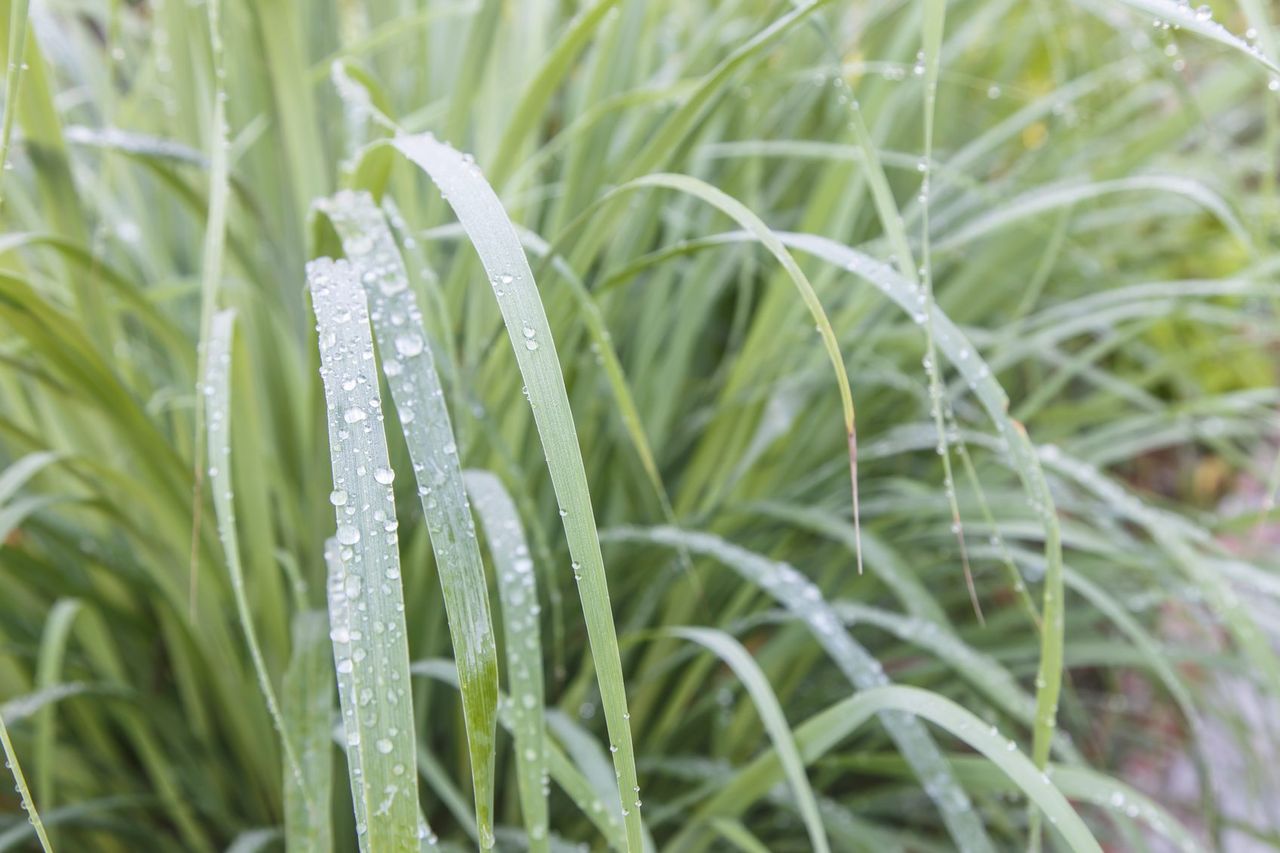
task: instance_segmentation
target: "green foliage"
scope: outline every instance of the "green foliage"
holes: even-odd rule
[[[852,850],[1134,849],[1157,836],[1181,851],[1218,848],[1236,824],[1210,792],[1223,781],[1205,727],[1222,723],[1257,775],[1270,761],[1221,685],[1280,700],[1280,665],[1267,624],[1280,593],[1276,560],[1255,542],[1274,520],[1276,307],[1280,302],[1280,79],[1269,9],[1257,0],[1195,8],[1163,0],[662,3],[385,0],[312,4],[291,0],[15,0],[0,7],[0,47],[7,55],[0,160],[0,738],[18,790],[0,798],[0,849],[386,851],[403,849]],[[1133,775],[1135,753],[1160,770],[1189,761],[1203,797],[1177,803]]]

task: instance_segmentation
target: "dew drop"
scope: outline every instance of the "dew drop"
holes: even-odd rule
[[[396,351],[401,357],[413,357],[418,355],[423,351],[424,345],[421,336],[414,334],[405,334],[396,337],[394,343]]]

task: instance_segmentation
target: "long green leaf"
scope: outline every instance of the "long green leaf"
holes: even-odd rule
[[[17,112],[19,86],[25,65],[23,57],[25,43],[28,36],[28,24],[29,0],[10,0],[9,7],[8,40],[6,55],[7,64],[5,73],[3,119],[0,128],[0,180],[3,172],[9,168],[9,152],[13,128]]]
[[[260,688],[273,722],[279,734],[286,761],[286,770],[301,790],[306,791],[305,775],[294,746],[293,736],[285,722],[259,642],[248,600],[241,560],[233,493],[230,440],[232,418],[230,380],[235,312],[229,309],[216,314],[212,319],[208,349],[208,368],[204,378],[203,395],[208,397],[208,415],[209,479],[213,489],[215,513],[237,612]],[[304,800],[309,810],[317,811],[322,807],[308,796]]]
[[[381,211],[367,193],[343,192],[319,204],[341,237],[345,253],[364,287],[377,344],[418,483],[418,492],[437,564],[459,674],[470,755],[480,844],[486,849],[493,846],[494,746],[498,681],[497,656],[484,571],[458,459],[458,451],[444,395],[405,266]],[[389,517],[387,531],[394,530],[394,519]],[[358,430],[360,420],[347,422]]]
[[[27,818],[34,829],[42,849],[46,853],[52,853],[52,849],[43,823],[37,810],[10,738],[3,716],[0,716],[0,744],[3,748],[6,764],[15,782],[22,809],[27,813]]]
[[[334,490],[331,495],[338,527],[326,550],[330,620],[351,785],[361,849],[367,853],[417,850],[420,845],[415,738],[409,677],[409,660],[391,471],[382,420],[382,405],[377,383],[359,380],[374,359],[367,304],[355,270],[347,262],[322,259],[309,263],[307,277],[318,324]]]
[[[601,793],[553,740],[546,738],[544,742],[549,775],[606,839],[611,849],[622,851],[627,849],[627,839],[619,815],[606,807]],[[433,678],[457,688],[457,673],[452,661],[436,660],[415,661],[411,668],[414,675]],[[516,730],[515,718],[511,712],[512,702],[504,695],[500,700],[499,721],[503,727],[514,734]],[[610,785],[616,794],[616,786]]]
[[[395,148],[429,175],[457,215],[477,251],[493,288],[529,397],[565,529],[583,610],[621,788],[639,790],[617,637],[587,480],[564,382],[547,318],[527,261],[516,234],[500,202],[476,165],[456,150],[428,135],[400,137],[393,142]],[[623,809],[629,850],[639,851],[643,842],[639,809]]]
[[[466,485],[487,537],[500,592],[509,688],[512,698],[508,712],[514,727],[518,790],[531,851],[548,850],[548,804],[542,785],[547,772],[544,719],[545,707],[541,640],[539,630],[540,607],[534,567],[515,506],[500,480],[491,472],[471,470],[464,473]]]
[[[77,599],[62,599],[54,604],[46,618],[39,653],[35,688],[38,692],[52,687],[61,680],[64,656],[71,629],[82,602]],[[35,743],[34,758],[37,775],[35,781],[37,797],[44,808],[51,809],[54,803],[54,783],[57,764],[54,760],[55,730],[54,706],[50,705],[41,710],[35,722]]]
[[[1021,792],[1044,813],[1071,850],[1100,853],[1102,849],[1080,817],[1046,773],[1035,766],[1017,747],[973,714],[950,700],[930,691],[904,686],[881,686],[860,693],[829,708],[800,725],[796,730],[796,741],[807,764],[815,761],[877,714],[892,711],[927,720],[943,728],[980,753],[1009,777]],[[738,815],[782,777],[782,766],[776,753],[770,751],[747,766],[700,811],[706,815]]]
[[[333,847],[329,805],[332,785],[332,749],[330,736],[333,714],[334,671],[328,638],[328,618],[324,611],[313,610],[296,613],[293,622],[293,652],[283,680],[282,711],[290,733],[295,738],[294,749],[300,761],[303,777],[301,786],[291,777],[285,778],[285,841],[287,850],[314,853],[328,853]]]
[[[213,346],[212,341],[223,263],[229,190],[228,131],[223,81],[224,55],[220,16],[220,0],[208,0],[207,7],[210,41],[217,83],[213,93],[213,108],[210,144],[210,186],[201,264],[201,305],[197,346],[197,375],[203,378],[210,369],[208,349]],[[189,608],[193,618],[196,610],[201,512],[203,505],[205,418],[205,394],[197,394],[194,413],[195,449],[193,456],[193,514],[191,544],[189,592]],[[279,719],[278,711],[273,708],[273,716]]]
[[[791,731],[777,697],[763,672],[747,650],[735,639],[724,632],[711,629],[686,627],[667,629],[667,633],[700,644],[715,654],[729,666],[747,690],[755,705],[786,774],[788,783],[793,791],[811,843],[816,851],[826,851],[830,849],[815,797],[792,737]]]

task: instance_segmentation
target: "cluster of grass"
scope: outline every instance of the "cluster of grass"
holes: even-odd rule
[[[913,0],[887,3],[424,0],[8,0],[0,11],[6,65],[0,211],[0,736],[18,791],[0,796],[0,849],[381,851],[437,849],[793,850],[1212,849],[1237,835],[1280,844],[1275,828],[1242,820],[1211,794],[1225,781],[1204,732],[1225,725],[1265,781],[1270,733],[1223,702],[1223,682],[1280,701],[1280,664],[1265,625],[1280,592],[1274,556],[1255,545],[1271,514],[1280,223],[1280,46],[1261,0],[1193,7],[1163,0]],[[1189,762],[1201,796],[1172,800],[1132,785],[1134,765],[1161,770]]]

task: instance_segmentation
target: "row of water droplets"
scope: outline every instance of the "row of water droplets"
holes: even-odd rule
[[[1169,33],[1188,29],[1225,43],[1231,43],[1257,60],[1266,63],[1276,57],[1268,57],[1264,49],[1265,39],[1256,27],[1248,26],[1240,37],[1214,18],[1211,6],[1203,3],[1193,5],[1189,0],[1177,0],[1173,2],[1154,2],[1142,4],[1155,14],[1151,20],[1151,27],[1158,32]],[[843,65],[841,71],[863,74],[871,74],[891,82],[900,82],[912,78],[923,78],[925,70],[924,56],[920,52],[912,63],[881,61],[865,61]],[[1176,43],[1168,42],[1163,49],[1175,72],[1182,72],[1187,68]],[[1136,31],[1129,42],[1133,50],[1144,50],[1151,46],[1151,40],[1143,31]],[[1122,11],[1114,7],[1102,10],[1116,28],[1126,27],[1127,23]],[[1273,68],[1267,80],[1267,90],[1280,93],[1280,76]],[[1000,85],[993,83],[984,91],[988,99],[997,100],[1005,93]],[[1075,117],[1068,106],[1054,112],[1073,125]],[[814,80],[819,85],[825,85],[829,79],[828,72],[815,73]],[[1131,65],[1134,74],[1140,73],[1141,65]]]
[[[357,831],[370,844],[375,826],[393,833],[417,826],[417,789],[415,768],[403,760],[415,755],[408,677],[408,655],[392,484],[395,476],[389,464],[365,300],[353,268],[346,262],[321,259],[308,264],[308,279],[315,309],[328,421],[334,489],[330,496],[338,526],[329,547],[329,594],[331,626],[346,740],[357,807]],[[404,832],[388,839],[403,844]]]
[[[813,84],[821,87],[829,84],[833,76],[843,77],[850,74],[857,75],[874,75],[888,82],[901,82],[911,77],[920,78],[924,76],[925,67],[922,54],[918,54],[911,64],[891,61],[871,60],[845,63],[833,72],[822,70],[811,75]],[[1000,85],[992,83],[985,90],[986,97],[991,100],[999,100],[1005,93]]]
[[[501,272],[490,276],[490,284],[505,316],[510,306],[514,304],[510,297],[518,296],[517,286],[519,275],[507,272]],[[539,349],[537,331],[530,319],[522,319],[519,324],[521,339],[512,334],[517,349],[521,342],[525,350],[531,353]],[[625,804],[621,809],[621,816],[626,819],[631,813],[631,808],[640,809],[643,805],[638,784],[633,784],[632,791],[634,798],[630,808]],[[584,581],[584,567],[580,561],[574,559],[569,563],[574,581],[580,584]],[[604,810],[603,803],[597,799],[592,802],[592,810],[598,813]],[[522,392],[533,409],[535,404],[526,385]],[[616,756],[620,750],[616,743],[611,743],[608,748],[611,755]],[[568,517],[568,513],[563,507],[557,511],[562,520]],[[610,813],[604,817],[611,825],[617,821]],[[527,560],[530,582],[532,583],[532,562]],[[615,760],[615,775],[620,781],[621,773]],[[629,724],[630,714],[623,712],[623,722]],[[545,325],[544,317],[538,325]],[[531,697],[525,696],[524,702]],[[607,329],[604,334],[607,340]]]
[[[229,472],[230,468],[229,377],[231,362],[231,336],[233,312],[222,312],[213,319],[213,331],[207,344],[207,362],[203,381],[198,390],[205,399],[207,407],[208,463],[207,474],[215,486],[215,505],[221,501],[232,502],[233,494]],[[221,511],[216,517],[221,531],[235,537],[234,525],[225,527],[234,520]]]
[[[402,259],[380,211],[368,194],[345,191],[334,196],[324,207],[342,236],[344,251],[351,260],[368,300],[369,314],[382,358],[382,363],[409,452],[434,552],[444,572],[458,566],[474,572],[483,586],[483,569],[479,562],[475,525],[462,479],[457,446],[430,345],[426,342],[421,313]],[[464,602],[468,611],[458,615],[470,630],[493,642],[486,599]],[[475,565],[461,566],[473,555]]]
[[[154,51],[155,80],[161,109],[166,117],[173,118],[178,115],[178,100],[173,83],[174,79],[173,70],[172,39],[168,24],[169,13],[166,7],[169,2],[181,2],[181,0],[153,0],[151,16],[150,41]],[[125,59],[122,50],[119,54],[113,53],[112,59],[118,62]]]
[[[935,62],[925,75],[924,100],[924,132],[923,153],[917,167],[921,180],[917,200],[920,212],[920,266],[918,271],[909,269],[909,264],[903,264],[909,276],[915,276],[916,298],[925,316],[924,328],[926,348],[922,363],[927,378],[930,404],[929,415],[934,424],[937,438],[936,451],[942,462],[944,492],[951,515],[950,529],[956,540],[966,582],[975,614],[980,622],[984,621],[969,562],[967,546],[960,513],[949,448],[954,446],[967,471],[973,472],[967,449],[962,441],[950,396],[944,393],[943,372],[937,353],[938,348],[933,289],[933,262],[931,254],[930,195],[933,158],[933,122],[936,109],[940,57],[935,56]],[[922,49],[917,55],[917,67],[924,71],[926,52]],[[981,486],[971,475],[971,486],[981,496]],[[966,347],[959,355],[961,360],[968,360],[969,351]],[[941,52],[941,44],[934,47]]]
[[[5,769],[12,775],[21,810],[26,814],[27,823],[32,826],[43,848],[47,850],[51,849],[42,819],[36,809],[23,773],[14,750],[4,721],[0,717],[0,744],[3,748]]]
[[[910,256],[897,259],[918,304],[912,311],[913,318],[925,330],[926,354],[922,362],[926,374],[929,393],[931,418],[934,423],[938,441],[938,452],[943,464],[945,491],[952,518],[951,528],[956,537],[967,581],[971,577],[948,449],[948,429],[958,433],[949,399],[942,394],[941,368],[937,363],[932,321],[933,309],[931,263],[929,253],[928,227],[929,193],[931,170],[931,139],[927,138],[924,155],[917,161],[917,170],[922,176],[917,200],[921,214],[921,264],[917,271]],[[850,111],[849,131],[867,147],[872,145],[861,115],[861,108],[842,75],[835,75],[831,80],[838,104]],[[936,92],[936,73],[925,80],[925,95],[927,115],[931,118]],[[926,69],[925,56],[923,50],[918,55],[913,71],[916,76],[924,77]],[[890,240],[901,252],[911,252],[901,235],[897,241]],[[895,209],[881,215],[897,219],[900,234],[902,227],[900,213]],[[884,227],[887,234],[892,235],[891,222],[885,221]],[[973,595],[975,611],[982,617],[977,598]],[[931,132],[931,124],[927,120],[926,126]]]
[[[1186,28],[1224,43],[1232,44],[1269,67],[1276,57],[1267,55],[1264,49],[1273,39],[1263,37],[1256,27],[1249,25],[1241,38],[1213,17],[1213,9],[1207,4],[1192,5],[1191,0],[1175,0],[1175,2],[1145,4],[1158,13],[1151,20],[1152,29],[1163,32],[1178,31]],[[1185,70],[1186,63],[1178,54],[1177,43],[1169,42],[1164,49],[1165,55],[1173,59],[1173,70],[1180,72]],[[1267,89],[1272,92],[1280,92],[1280,75],[1273,67],[1267,81]]]

